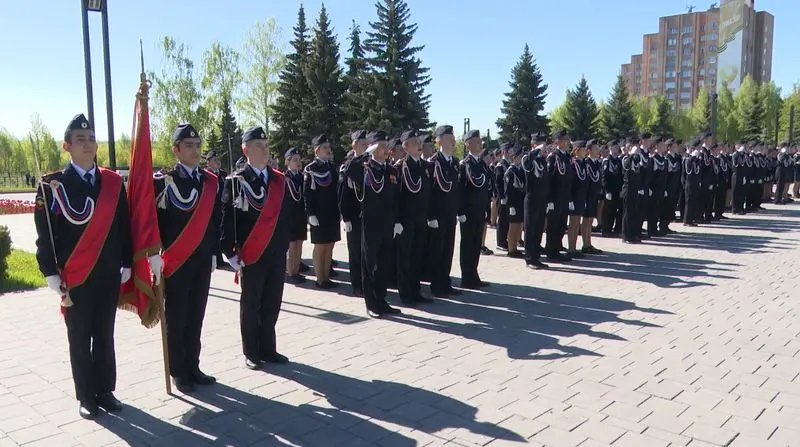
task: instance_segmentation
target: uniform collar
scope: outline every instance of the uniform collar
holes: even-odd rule
[[[247,165],[251,168],[257,178],[258,177],[263,173],[264,179],[266,182],[269,178],[269,166],[267,166],[263,169],[256,168],[256,167],[249,163]]]
[[[70,159],[70,164],[77,174],[83,179],[86,173],[89,173],[94,178],[96,175],[96,165],[94,165],[87,171],[82,168],[75,163],[71,160]]]
[[[193,169],[178,161],[177,165],[181,167],[189,178],[196,178],[196,173],[199,173],[199,169],[197,167]]]

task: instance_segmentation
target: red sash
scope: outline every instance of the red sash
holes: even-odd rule
[[[164,264],[163,274],[166,279],[180,268],[201,243],[204,237],[212,215],[217,195],[217,176],[205,170],[206,175],[203,182],[203,188],[197,206],[189,220],[174,242],[162,253]]]
[[[100,190],[95,203],[93,214],[78,242],[66,262],[61,277],[69,290],[79,286],[84,283],[95,266],[108,235],[116,213],[122,182],[122,178],[116,172],[103,168],[98,168],[100,175]]]
[[[280,213],[285,192],[285,175],[272,169],[269,175],[274,176],[274,180],[269,181],[267,196],[260,214],[256,222],[238,254],[239,258],[246,266],[256,262],[262,255],[272,238]]]

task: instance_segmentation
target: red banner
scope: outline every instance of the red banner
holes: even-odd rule
[[[272,168],[270,172],[270,177],[267,195],[266,199],[260,214],[256,222],[245,241],[239,253],[239,258],[245,265],[249,265],[258,261],[270,242],[279,218],[285,193],[285,175]],[[233,279],[238,283],[238,272]]]
[[[121,286],[119,307],[136,312],[139,316],[143,325],[149,328],[158,324],[158,312],[160,304],[155,296],[147,257],[159,253],[161,245],[156,208],[153,177],[152,154],[148,101],[148,85],[145,80],[141,85],[136,97],[127,191],[130,219],[132,246],[134,254],[131,279]]]
[[[173,243],[163,251],[164,268],[163,277],[168,278],[185,263],[204,239],[214,208],[217,195],[218,181],[217,175],[205,170],[205,174],[202,191],[195,209],[189,220]]]

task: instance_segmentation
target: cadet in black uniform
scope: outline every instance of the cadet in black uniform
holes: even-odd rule
[[[432,137],[430,134],[426,134],[421,138],[422,144],[422,159],[423,157],[426,161],[436,153],[436,148]]]
[[[222,167],[222,163],[221,161],[223,153],[222,149],[212,149],[202,156],[206,161],[206,168],[218,177],[218,195],[221,200],[225,179],[228,174]],[[225,260],[221,251],[222,250],[218,250],[216,266],[219,267],[225,265]]]
[[[560,252],[563,248],[563,238],[567,228],[567,220],[570,209],[574,209],[574,204],[571,200],[573,183],[576,173],[570,156],[567,151],[569,144],[569,136],[567,131],[561,128],[553,133],[553,141],[557,149],[547,156],[547,168],[550,178],[549,196],[547,208],[549,212],[547,219],[547,233],[545,250],[548,259],[555,262],[566,262],[572,259],[568,256],[564,256]]]
[[[783,204],[788,203],[785,192],[788,186],[788,181],[792,178],[793,174],[792,158],[786,147],[789,144],[784,142],[780,152],[777,157],[777,161],[775,173],[776,189],[774,203],[777,204]]]
[[[362,260],[364,297],[368,315],[373,318],[378,318],[384,315],[399,314],[400,310],[392,307],[386,302],[389,261],[394,256],[392,240],[404,231],[398,220],[398,208],[397,204],[399,192],[398,175],[393,166],[387,163],[388,153],[386,134],[381,131],[373,131],[368,136],[368,147],[365,153],[353,159],[347,166],[346,175],[354,184],[361,204],[362,228]]]
[[[506,206],[508,226],[507,238],[508,256],[512,258],[523,259],[524,255],[519,250],[519,243],[522,233],[522,227],[524,220],[524,204],[526,192],[525,181],[525,173],[521,165],[522,151],[520,147],[514,145],[507,150],[508,158],[511,163],[506,170],[503,179],[504,184],[502,188],[505,194],[504,198]]]
[[[73,305],[62,309],[66,325],[71,368],[80,417],[93,420],[98,415],[98,406],[110,412],[122,410],[122,405],[113,395],[116,383],[116,366],[114,340],[115,317],[119,296],[120,284],[131,278],[132,254],[128,205],[122,179],[115,172],[98,168],[93,161],[98,149],[94,132],[84,114],[79,114],[71,120],[65,131],[63,149],[70,154],[70,161],[64,170],[44,176],[37,191],[34,219],[37,235],[37,258],[39,269],[44,276],[50,289],[60,296],[67,294]],[[90,229],[106,233],[93,234],[94,238],[83,238],[83,233]],[[119,186],[110,190],[116,182]]]
[[[640,187],[645,193],[637,196],[637,204],[636,217],[638,221],[636,233],[642,239],[647,239],[655,235],[655,228],[649,228],[649,221],[650,213],[654,203],[653,198],[653,165],[651,149],[651,145],[657,144],[658,139],[653,137],[651,133],[644,132],[639,135],[639,144],[637,152],[641,168]],[[643,225],[648,221],[648,228],[647,232],[643,232]],[[653,229],[653,233],[649,232]]]
[[[666,141],[667,150],[666,159],[667,166],[666,175],[666,190],[667,194],[665,203],[662,214],[660,219],[659,228],[662,234],[669,234],[675,232],[669,228],[670,223],[675,219],[675,213],[679,200],[681,185],[682,154],[679,151],[679,145],[671,138]]]
[[[326,135],[322,134],[313,138],[312,143],[316,158],[304,168],[304,187],[303,191],[308,219],[311,226],[311,241],[314,245],[313,252],[313,261],[316,278],[316,286],[321,289],[332,289],[338,285],[330,280],[334,243],[340,240],[340,215],[338,205],[338,173],[332,162],[332,156],[330,144]]]
[[[732,190],[732,210],[733,214],[738,215],[744,214],[744,205],[747,186],[748,185],[746,159],[747,157],[745,150],[746,143],[741,141],[737,144],[735,152],[731,155],[731,164],[732,174],[731,178]]]
[[[653,140],[654,149],[651,155],[650,186],[652,193],[648,210],[647,223],[647,233],[653,237],[666,235],[663,227],[659,227],[666,205],[668,196],[667,185],[667,177],[668,163],[666,155],[667,151],[667,143],[656,136]]]
[[[494,183],[494,177],[490,175],[490,186],[491,190],[490,197],[490,202],[487,207],[487,212],[482,235],[481,255],[490,256],[495,253],[486,246],[486,240],[487,232],[491,219],[492,208],[496,205],[496,187]],[[493,171],[492,167],[495,163],[494,151],[487,149],[483,149],[480,156],[491,173]]]
[[[526,192],[524,200],[525,254],[526,265],[530,268],[536,270],[548,268],[548,266],[540,261],[542,249],[541,244],[547,210],[550,182],[547,161],[548,153],[546,136],[534,133],[531,137],[532,150],[523,157],[521,165],[526,177]]]
[[[480,280],[478,273],[478,267],[481,251],[481,242],[482,232],[491,191],[490,171],[486,165],[480,157],[481,147],[480,134],[478,130],[471,130],[466,133],[463,138],[467,154],[458,167],[460,196],[457,218],[460,223],[461,234],[460,249],[460,263],[462,274],[461,287],[468,289],[478,289],[490,285]]]
[[[800,145],[796,144],[793,146],[794,150],[793,158],[794,170],[792,192],[792,198],[796,199],[800,198]]]
[[[623,211],[621,195],[623,180],[623,175],[620,157],[621,146],[624,146],[624,141],[617,141],[610,144],[608,156],[602,161],[602,188],[604,192],[605,201],[603,209],[602,226],[602,235],[606,237],[617,236],[621,233],[622,211]]]
[[[397,173],[399,186],[398,215],[403,231],[396,237],[398,290],[402,303],[413,307],[420,303],[433,301],[429,298],[422,296],[420,292],[420,282],[422,277],[424,249],[427,233],[427,211],[430,205],[431,178],[428,162],[421,158],[421,145],[419,133],[414,130],[409,130],[400,135],[406,157],[393,165]]]
[[[222,230],[221,247],[229,263],[241,278],[240,317],[243,350],[246,368],[259,369],[264,362],[277,363],[288,363],[288,358],[277,352],[275,327],[280,310],[284,288],[287,250],[289,245],[291,217],[291,195],[286,192],[285,175],[269,167],[270,159],[266,132],[260,126],[248,128],[242,136],[242,147],[247,163],[238,168],[226,182],[222,204]]]
[[[638,151],[638,147],[634,146],[629,154],[622,157],[623,183],[621,194],[623,201],[622,234],[623,241],[626,243],[636,243],[641,242],[641,221],[637,215],[641,207],[638,202],[642,201],[646,193],[642,184],[644,164],[646,165]],[[634,139],[631,143],[635,145],[638,139]]]
[[[338,200],[347,240],[348,254],[348,265],[351,285],[354,295],[363,297],[362,275],[362,229],[361,206],[356,195],[355,183],[346,176],[348,166],[354,158],[362,155],[367,147],[367,130],[356,130],[351,135],[351,152],[352,156],[341,167],[339,173],[339,183]]]
[[[602,166],[599,158],[600,148],[596,141],[592,139],[586,143],[587,153],[584,162],[587,186],[586,191],[585,206],[580,231],[582,239],[582,247],[581,252],[585,254],[599,254],[603,251],[592,246],[592,227],[594,219],[597,217],[598,208],[598,204],[602,195],[602,189],[601,176]]]
[[[713,145],[711,132],[708,132],[700,136],[702,143],[699,156],[702,162],[701,171],[700,212],[697,218],[705,223],[711,222],[713,209],[713,199],[718,167],[714,158],[711,153],[711,146]]]
[[[303,193],[303,187],[304,179],[299,151],[294,147],[287,150],[284,155],[286,170],[284,174],[286,178],[287,191],[292,199],[288,204],[288,212],[290,216],[290,230],[286,274],[286,282],[293,284],[305,283],[306,279],[300,272],[300,267],[302,256],[303,243],[307,238],[308,224]]]
[[[217,258],[219,250],[221,215],[219,181],[207,171],[199,168],[201,139],[191,124],[179,124],[174,131],[172,150],[178,160],[176,166],[165,175],[158,174],[154,175],[154,190],[156,195],[158,224],[164,250],[165,308],[170,374],[178,390],[184,393],[194,391],[195,384],[204,385],[212,384],[217,380],[199,370],[199,356],[201,349],[201,331],[207,303],[212,271],[216,269]],[[195,220],[204,224],[204,234],[189,234],[187,228]],[[211,187],[213,196],[205,196],[204,190]],[[181,258],[180,252],[189,253],[185,258]]]
[[[509,206],[506,202],[504,187],[504,178],[506,170],[510,167],[511,163],[508,158],[508,151],[512,146],[510,143],[500,147],[502,158],[495,163],[493,174],[493,182],[496,187],[496,196],[498,201],[497,208],[497,227],[496,236],[498,249],[505,251],[509,250],[507,239],[509,228],[509,220],[508,218]]]
[[[458,171],[459,161],[453,154],[455,143],[452,126],[444,125],[436,128],[434,134],[440,149],[430,160],[433,182],[430,199],[431,203],[428,212],[428,224],[430,236],[430,264],[429,268],[431,293],[436,297],[445,297],[449,295],[457,295],[461,292],[452,287],[450,275],[454,252],[456,217],[459,201]]]
[[[577,250],[577,240],[581,225],[581,220],[586,208],[586,200],[588,188],[588,182],[584,158],[586,154],[586,141],[580,140],[572,143],[571,159],[573,168],[575,175],[573,181],[569,206],[569,218],[567,238],[568,240],[568,248],[567,255],[573,258],[578,258],[583,257],[583,254]]]
[[[700,150],[694,149],[690,156],[683,158],[683,181],[684,187],[685,207],[682,214],[684,226],[697,226],[697,222],[698,214],[700,209],[698,205],[699,197],[701,193],[702,183],[702,166],[704,162],[700,158]]]
[[[728,219],[724,216],[725,208],[731,204],[728,200],[728,191],[730,188],[730,172],[729,161],[727,151],[727,145],[718,145],[717,149],[716,160],[718,168],[718,173],[714,199],[714,216],[715,220],[719,220]]]

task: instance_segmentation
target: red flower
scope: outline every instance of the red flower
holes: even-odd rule
[[[0,199],[0,215],[10,214],[14,214],[33,213],[35,206],[34,202],[25,200],[4,199]]]

